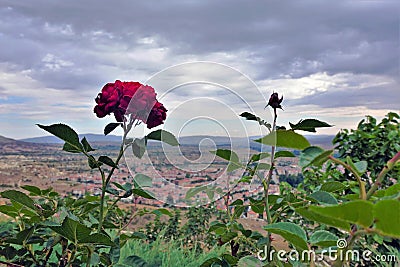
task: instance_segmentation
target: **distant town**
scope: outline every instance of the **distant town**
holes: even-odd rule
[[[121,165],[111,180],[120,184],[133,183],[133,176],[139,173],[146,175],[152,178],[151,192],[156,196],[157,200],[139,199],[141,204],[156,206],[162,206],[166,203],[182,206],[193,204],[193,201],[200,203],[206,203],[209,196],[202,190],[189,201],[186,197],[185,190],[178,190],[178,188],[190,189],[198,186],[211,185],[222,187],[224,192],[228,192],[236,198],[240,197],[245,199],[256,196],[262,188],[259,180],[255,178],[251,184],[241,184],[235,187],[235,182],[244,175],[241,169],[226,174],[227,161],[219,158],[209,152],[200,152],[198,143],[199,137],[190,139],[186,138],[181,146],[173,151],[169,151],[158,144],[149,144],[147,155],[140,160],[126,154],[126,162],[121,160]],[[71,195],[78,198],[86,194],[100,195],[101,178],[98,172],[88,167],[86,156],[62,151],[62,144],[58,143],[34,142],[19,141],[7,138],[0,137],[0,191],[18,187],[28,184],[43,188],[51,187],[62,195]],[[276,195],[279,191],[279,181],[290,178],[301,179],[301,170],[297,163],[297,158],[283,158],[279,160],[273,175],[273,181],[270,187],[270,193]],[[98,150],[94,151],[94,156],[105,155],[116,159],[119,148],[119,142],[93,139],[92,146]],[[260,147],[251,147],[247,149],[241,148],[235,151],[240,157],[247,153],[259,153]],[[319,137],[317,145],[324,147],[332,147],[329,137]],[[230,148],[223,139],[219,139],[216,143],[219,148]],[[126,204],[132,203],[133,198],[123,199]],[[223,204],[220,200],[217,204],[221,209]],[[256,216],[255,213],[248,216]]]

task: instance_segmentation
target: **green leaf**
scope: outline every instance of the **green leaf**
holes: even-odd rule
[[[68,143],[64,143],[62,150],[67,152],[74,153],[81,153],[82,151],[82,149],[78,148],[75,147]]]
[[[251,160],[252,161],[254,162],[257,161],[261,160],[270,156],[270,153],[264,152],[263,152],[256,154],[252,155]]]
[[[235,152],[228,149],[218,149],[214,151],[210,151],[210,153],[212,153],[228,161],[231,161],[237,163],[239,162],[239,158],[237,154]]]
[[[237,264],[238,267],[260,267],[264,266],[263,262],[262,262],[257,258],[253,256],[249,255],[241,258],[240,259]]]
[[[271,129],[271,124],[268,123],[255,115],[248,112],[244,112],[240,114],[240,116],[246,118],[246,120],[256,121],[261,125],[265,126],[269,129]]]
[[[100,255],[98,253],[94,252],[91,255],[91,256],[89,260],[90,265],[93,266],[98,266],[100,262]]]
[[[83,235],[82,236],[78,236],[78,239],[79,243],[86,243],[104,245],[110,246],[114,246],[115,245],[110,238],[110,237],[102,233],[94,233],[87,236]],[[79,227],[78,228],[79,230]],[[79,232],[78,233],[79,235]]]
[[[229,163],[226,170],[227,172],[231,172],[235,170],[239,169],[243,167],[240,163],[236,162],[229,162]]]
[[[210,228],[209,226],[208,232],[218,231],[218,233],[216,232],[218,234],[222,234],[226,232],[226,225],[222,223],[217,221],[214,221],[210,223]],[[219,230],[217,229],[221,229]]]
[[[271,167],[271,165],[266,163],[258,163],[256,167],[255,168],[256,171],[263,170],[269,170]]]
[[[78,134],[70,127],[64,124],[55,124],[48,126],[37,124],[37,126],[41,128],[59,138],[67,143],[73,147],[77,150],[82,151],[83,149],[81,143],[80,145]]]
[[[210,201],[213,201],[214,199],[215,192],[214,188],[211,188],[207,187],[206,192],[207,195]]]
[[[146,140],[145,138],[139,139],[141,138],[135,138],[132,144],[132,151],[135,156],[140,159],[142,158],[146,150]]]
[[[264,210],[264,205],[263,203],[259,203],[255,204],[251,203],[250,206],[251,206],[251,210],[258,214],[263,214]]]
[[[201,267],[207,267],[218,266],[213,264],[219,264],[217,265],[222,266],[222,261],[217,257],[213,257],[211,258],[210,258],[203,262],[200,266]]]
[[[112,182],[112,184],[114,184],[117,188],[122,190],[126,190],[124,186],[116,182]]]
[[[119,196],[119,191],[113,188],[109,185],[106,187],[106,192],[113,195],[118,196]]]
[[[136,185],[141,188],[144,187],[151,187],[152,185],[152,178],[146,175],[142,174],[138,173],[140,174],[136,174],[133,180],[134,180],[135,184]]]
[[[400,193],[400,183],[397,183],[385,189],[380,190],[376,191],[374,195],[378,197],[390,196],[395,195],[399,193]]]
[[[112,263],[115,264],[119,262],[120,256],[120,240],[118,236],[114,241],[115,246],[111,247],[110,252],[110,258]]]
[[[108,236],[104,234],[98,233],[91,234],[91,229],[77,221],[73,220],[68,217],[66,217],[63,222],[61,226],[49,226],[53,231],[59,234],[69,240],[75,244],[80,243],[85,243],[100,244],[113,246],[114,244]]]
[[[101,156],[98,158],[98,162],[101,162],[111,167],[116,168],[118,169],[118,165],[110,158],[107,156]]]
[[[136,189],[132,189],[132,193],[139,196],[143,197],[147,199],[155,199],[155,198],[151,193],[146,191],[142,189],[134,188]]]
[[[290,130],[277,130],[267,135],[260,139],[255,140],[255,141],[266,145],[289,148],[298,149],[303,149],[309,146],[310,146],[310,144],[305,137]]]
[[[7,205],[1,205],[0,208],[0,212],[7,215],[8,216],[12,217],[13,218],[17,218],[15,217],[19,216],[18,210],[15,207]]]
[[[168,144],[172,146],[178,146],[179,144],[179,143],[173,134],[167,131],[163,130],[160,129],[152,132],[146,136],[146,139],[149,139],[161,141]]]
[[[31,226],[33,227],[27,228],[25,229],[20,232],[16,235],[16,243],[21,245],[27,242],[28,240],[32,235],[35,229],[35,227]]]
[[[344,221],[330,216],[326,216],[319,213],[313,211],[308,208],[310,207],[300,207],[302,208],[297,208],[295,211],[303,217],[308,219],[309,220],[320,223],[336,227],[347,231],[350,232],[350,225],[349,223]]]
[[[243,213],[245,209],[245,207],[243,206],[235,206],[234,212],[233,214],[233,218],[240,218],[240,217]]]
[[[94,169],[98,167],[99,165],[99,164],[96,160],[92,155],[89,155],[88,158],[88,164],[91,169]]]
[[[197,194],[202,191],[205,191],[207,187],[208,186],[198,186],[196,187],[190,188],[186,193],[185,199],[189,199],[193,197]]]
[[[42,193],[40,189],[41,188],[39,188],[35,186],[28,185],[24,185],[20,187],[30,192],[30,195],[35,196],[40,196]]]
[[[214,151],[210,151],[210,153],[212,153],[226,160],[230,161],[227,167],[227,172],[231,172],[242,167],[241,163],[239,162],[239,158],[237,154],[235,152],[228,149],[218,149]]]
[[[275,153],[274,158],[276,159],[282,157],[295,157],[295,156],[292,152],[288,151],[279,151]]]
[[[252,176],[245,176],[241,177],[238,181],[238,183],[251,183],[252,179]]]
[[[123,124],[120,123],[109,123],[109,125],[108,123],[104,129],[104,135],[107,135],[117,128],[119,126]]]
[[[326,247],[335,246],[337,243],[338,237],[330,232],[328,231],[323,230],[319,230],[315,232],[314,232],[310,238],[309,242],[313,245],[316,245],[322,247]]]
[[[346,160],[347,164],[351,166],[359,175],[362,175],[367,169],[367,163],[366,161],[362,161],[354,163],[350,157],[348,156],[347,155]]]
[[[170,216],[171,217],[173,216],[171,212],[169,210],[162,208],[158,208],[160,209],[156,209],[151,212],[159,216],[164,215]]]
[[[317,191],[308,196],[311,198],[322,204],[330,204],[334,205],[338,204],[336,198],[329,193],[324,191]]]
[[[333,150],[325,150],[319,147],[314,146],[310,146],[302,151],[299,158],[299,165],[303,168],[305,168],[311,165],[318,166],[322,166],[325,161],[327,161],[329,156],[333,153]]]
[[[368,164],[366,161],[360,161],[355,163],[354,162],[354,166],[356,170],[360,175],[364,174],[367,170]]]
[[[231,206],[242,206],[243,204],[243,200],[239,199],[236,199],[235,201],[228,205]]]
[[[294,245],[297,249],[301,251],[309,249],[308,248],[307,241],[307,237],[305,232],[301,227],[296,224],[288,222],[277,222],[279,223],[275,223],[267,225],[263,227],[266,231],[277,234],[281,236],[286,240]]]
[[[227,232],[221,236],[221,241],[224,243],[231,241],[233,239],[238,236],[237,232]]]
[[[224,253],[223,255],[222,253],[222,258],[228,263],[231,265],[233,265],[237,264],[238,260],[237,258],[228,253]]]
[[[12,200],[10,201],[14,201],[34,211],[36,210],[34,203],[34,202],[30,197],[23,193],[19,191],[15,190],[8,190],[1,193],[2,198],[3,197]]]
[[[327,182],[322,185],[320,190],[322,191],[329,192],[335,192],[344,190],[347,187],[341,183],[336,181],[331,181],[333,182]]]
[[[300,130],[312,132],[316,132],[316,129],[314,128],[328,127],[332,127],[332,125],[327,124],[329,123],[324,122],[314,119],[306,119],[304,120],[300,120],[297,124],[293,124],[289,122],[289,124],[292,130]]]
[[[82,137],[84,138],[81,141],[81,143],[83,147],[84,151],[88,152],[95,151],[95,149],[93,149],[87,140],[86,137]]]
[[[374,205],[373,212],[375,220],[375,229],[382,235],[388,236],[396,238],[400,238],[400,201],[393,199],[385,199],[387,200],[382,200],[378,202]]]
[[[370,227],[373,221],[373,204],[370,202],[362,200],[355,200],[353,201],[344,203],[339,205],[322,207],[320,206],[310,206],[309,209],[314,212],[321,215],[329,217],[334,218],[341,221],[360,225],[364,227]]]

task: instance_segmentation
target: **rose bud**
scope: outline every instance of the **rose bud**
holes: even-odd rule
[[[283,95],[279,100],[278,93],[272,93],[269,100],[267,105],[265,105],[267,106],[265,107],[270,106],[274,109],[280,108],[281,110],[282,108],[281,104],[283,100]]]

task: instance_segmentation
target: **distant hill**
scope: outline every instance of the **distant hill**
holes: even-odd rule
[[[0,134],[0,144],[13,143],[17,142],[16,141],[16,140],[2,136]]]
[[[81,140],[84,136],[90,142],[121,142],[122,138],[121,136],[111,135],[103,136],[105,135],[99,134],[83,134],[78,136]],[[36,143],[48,144],[50,143],[57,144],[64,143],[62,140],[54,136],[40,136],[42,137],[38,137],[22,139],[20,141]]]
[[[257,136],[252,136],[248,138],[244,137],[236,137],[228,138],[230,137],[217,136],[199,135],[197,136],[186,136],[178,138],[181,145],[198,145],[201,141],[206,139],[210,139],[218,146],[224,146],[228,145],[232,143],[236,146],[240,146],[247,147],[249,141],[261,138]],[[101,134],[92,134],[83,134],[78,136],[82,139],[85,136],[89,142],[95,143],[93,142],[109,143],[116,142],[120,143],[123,137],[114,135],[109,135],[105,136]],[[325,148],[329,148],[333,147],[332,143],[333,135],[305,135],[312,145],[320,146]],[[63,141],[56,137],[52,136],[44,136],[40,137],[30,138],[20,140],[20,141],[36,143],[47,144],[51,143],[56,144],[63,143]],[[261,150],[262,145],[255,142],[250,142],[250,145],[256,150]],[[2,137],[7,140],[8,138]],[[1,143],[1,137],[0,140]]]

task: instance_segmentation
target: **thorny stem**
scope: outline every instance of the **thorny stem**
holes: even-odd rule
[[[262,181],[264,191],[265,201],[265,206],[268,224],[271,224],[271,216],[269,208],[269,199],[268,201],[269,193],[269,186],[271,181],[274,168],[274,163],[275,151],[276,147],[274,144],[271,148],[271,159],[270,157],[271,164],[270,169],[269,169],[267,178]],[[275,108],[274,109],[274,116],[272,128],[273,133],[276,129],[277,112]],[[271,234],[272,233],[268,232],[268,237],[267,254],[268,256],[270,251],[271,245]]]
[[[381,171],[378,176],[374,183],[369,190],[366,196],[366,199],[369,199],[375,192],[379,187],[387,173],[391,170],[400,159],[400,151],[391,159],[390,159]]]
[[[365,187],[365,182],[362,181],[361,177],[357,172],[356,170],[355,170],[349,165],[331,155],[328,158],[337,164],[341,165],[352,173],[357,180],[360,190],[360,199],[366,200],[367,198]]]
[[[101,232],[103,224],[104,218],[104,206],[106,189],[116,168],[117,167],[112,167],[107,177],[108,178],[106,178],[103,170],[99,167],[98,168],[102,177],[102,189],[100,201],[100,210],[99,219],[98,232]],[[130,120],[130,121],[127,126],[124,121],[123,126],[124,133],[123,137],[122,142],[118,156],[115,162],[115,163],[118,167],[119,162],[121,159],[124,153],[124,147],[126,138],[129,131],[130,131],[135,120]]]

